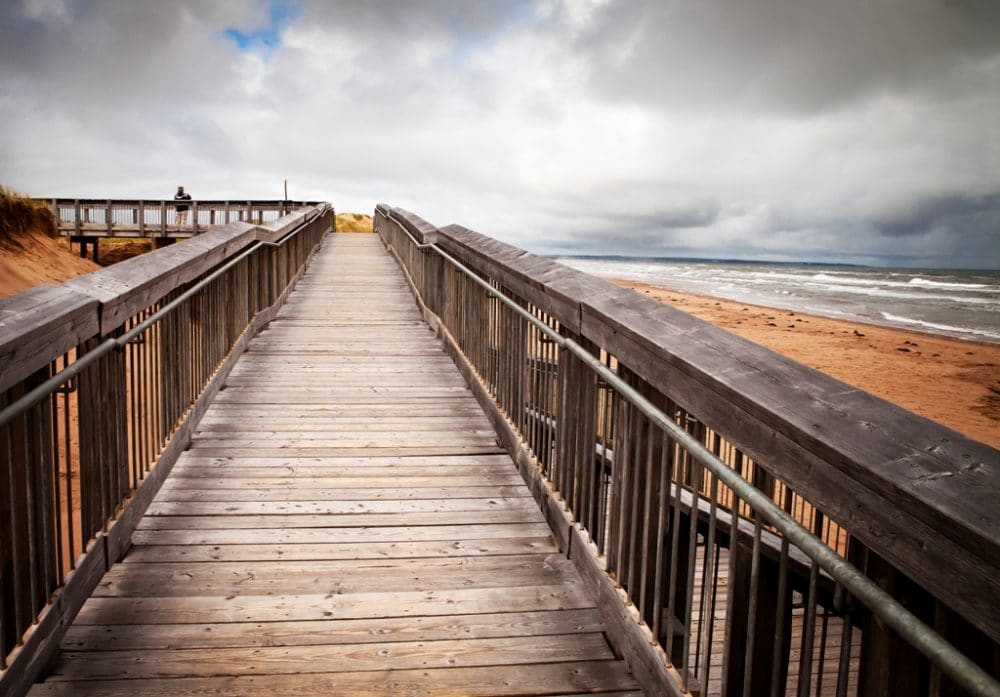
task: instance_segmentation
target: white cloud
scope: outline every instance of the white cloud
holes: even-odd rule
[[[68,12],[65,0],[24,0],[22,7],[22,12],[28,19],[48,21],[46,20],[53,20],[60,21],[68,18]]]
[[[0,148],[4,153],[4,183],[40,194],[155,197],[183,182],[196,196],[272,197],[287,176],[293,196],[330,199],[339,209],[369,209],[382,200],[412,209],[438,224],[457,222],[538,250],[579,249],[842,260],[846,250],[860,259],[906,255],[934,264],[975,262],[1000,267],[1000,26],[992,6],[976,0],[948,4],[915,0],[909,12],[895,0],[835,4],[768,0],[754,10],[742,3],[627,2],[450,3],[444,0],[308,3],[280,30],[280,44],[270,51],[241,51],[223,32],[268,26],[267,3],[89,3],[35,0],[0,16]]]

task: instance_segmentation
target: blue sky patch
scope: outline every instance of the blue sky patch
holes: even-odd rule
[[[281,32],[290,23],[301,14],[301,8],[297,3],[290,0],[271,0],[268,4],[268,22],[266,26],[248,30],[244,30],[231,27],[224,31],[223,35],[234,42],[241,51],[255,52],[267,55],[274,51],[281,43]]]

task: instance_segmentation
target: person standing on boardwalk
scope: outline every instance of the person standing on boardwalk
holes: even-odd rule
[[[185,204],[178,204],[176,207],[176,224],[180,227],[186,226],[189,206]],[[192,199],[191,195],[185,192],[183,186],[178,186],[177,191],[174,197],[174,201],[191,201]]]

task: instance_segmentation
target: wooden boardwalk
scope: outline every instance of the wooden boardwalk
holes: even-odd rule
[[[640,694],[637,685],[607,643],[600,617],[571,563],[558,552],[535,502],[452,363],[422,321],[400,272],[375,235],[336,235],[328,239],[276,320],[253,343],[206,414],[189,451],[183,455],[135,532],[130,554],[108,572],[66,635],[59,659],[31,695],[165,695],[452,694],[471,695]]]

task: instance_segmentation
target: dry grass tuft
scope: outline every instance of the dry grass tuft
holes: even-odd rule
[[[154,247],[152,238],[107,238],[100,241],[99,262],[101,266],[107,266],[150,252]]]
[[[56,223],[50,209],[45,204],[22,195],[6,187],[0,186],[0,247],[11,249],[23,249],[24,239],[32,233],[40,233],[54,238],[57,234]]]
[[[336,215],[335,232],[348,232],[369,233],[373,232],[373,221],[371,216],[359,213],[341,213]]]

